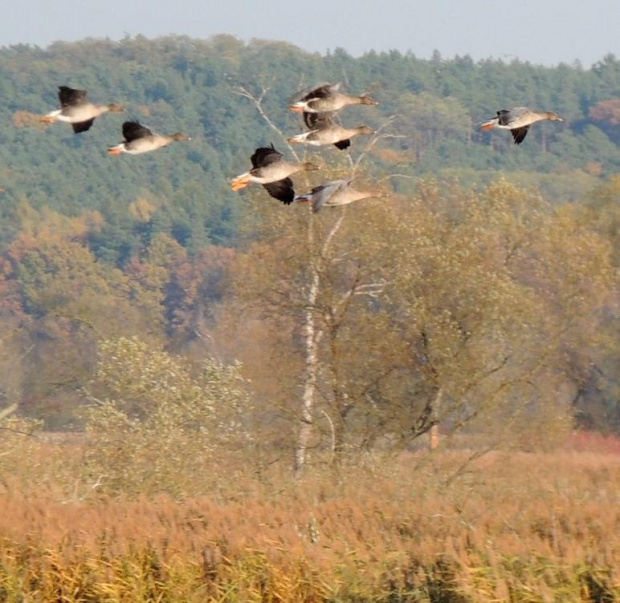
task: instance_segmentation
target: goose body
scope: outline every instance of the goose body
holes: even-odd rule
[[[321,146],[333,144],[339,149],[344,150],[350,146],[350,139],[358,135],[370,135],[374,133],[373,129],[365,125],[352,128],[346,128],[335,122],[333,116],[333,112],[316,113],[304,112],[303,115],[304,121],[309,130],[308,132],[297,135],[287,140],[292,143],[305,144],[313,146]]]
[[[186,141],[191,139],[185,134],[180,132],[170,135],[163,135],[154,133],[148,128],[142,125],[137,121],[128,121],[123,123],[122,130],[124,141],[119,144],[108,149],[108,154],[113,155],[124,153],[133,154],[140,154],[157,150],[166,146],[175,141]]]
[[[249,171],[234,178],[231,186],[234,191],[240,190],[252,183],[256,183],[262,185],[270,195],[288,206],[295,200],[295,194],[291,175],[301,171],[313,171],[319,169],[316,165],[309,163],[292,163],[285,160],[283,154],[277,151],[273,145],[269,147],[263,147],[257,148],[251,157],[252,169]]]
[[[384,193],[369,191],[359,191],[351,187],[353,179],[332,181],[313,188],[308,194],[296,196],[295,200],[302,202],[311,202],[313,213],[318,213],[323,206],[340,206],[349,204],[359,200],[370,198],[380,198],[384,196]]]
[[[339,91],[340,83],[335,84],[323,84],[308,91],[297,94],[298,100],[292,103],[289,108],[295,112],[306,112],[315,113],[332,112],[337,111],[347,106],[363,104],[366,105],[378,105],[379,103],[367,95],[351,96]]]
[[[124,110],[120,105],[113,103],[106,105],[95,105],[86,99],[87,91],[75,89],[65,86],[60,86],[58,94],[61,108],[53,111],[42,117],[40,120],[46,123],[52,123],[58,121],[70,123],[75,133],[86,132],[93,124],[95,119],[101,115],[108,112],[121,112]]]
[[[541,112],[533,111],[525,107],[517,107],[510,110],[499,110],[496,117],[481,124],[481,130],[502,129],[507,129],[511,131],[515,144],[521,144],[525,138],[531,125],[537,122],[545,120],[554,121],[565,121],[557,113],[550,111]]]

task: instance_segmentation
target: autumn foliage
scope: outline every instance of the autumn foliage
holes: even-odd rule
[[[226,601],[390,601],[395,600],[476,602],[542,600],[613,601],[620,595],[619,517],[620,465],[617,456],[588,453],[518,454],[489,456],[460,473],[462,454],[446,455],[434,461],[406,454],[387,467],[380,465],[351,468],[338,484],[315,475],[296,487],[272,474],[267,482],[243,474],[244,494],[239,480],[226,495],[187,499],[180,505],[163,496],[154,500],[85,502],[68,499],[61,502],[52,495],[28,498],[6,486],[0,501],[0,592],[7,602],[31,596],[37,600]]]
[[[184,39],[98,41],[40,49],[0,50],[3,73],[0,131],[11,126],[1,150],[0,254],[0,601],[427,601],[435,603],[558,601],[609,603],[620,597],[617,435],[620,431],[619,226],[618,131],[617,61],[610,56],[586,73],[563,66],[554,71],[490,61],[370,55],[356,60],[339,51],[328,57],[309,56],[288,46],[219,36],[203,43]],[[365,116],[378,133],[358,155],[325,151],[320,171],[294,181],[300,192],[330,179],[356,177],[356,184],[381,196],[313,214],[302,202],[283,207],[257,186],[234,196],[226,181],[255,147],[293,128],[284,100],[293,78],[325,69],[363,91],[379,73],[391,73],[395,92]],[[43,129],[35,114],[53,98],[57,74],[75,63],[87,74],[90,61],[99,65],[91,93],[120,88],[155,126],[180,121],[192,128],[193,145],[128,161],[106,162],[103,127],[77,138],[60,126]],[[553,130],[537,127],[517,151],[506,133],[481,134],[471,127],[513,89],[546,107],[550,98],[539,83],[552,77],[565,124]],[[271,90],[256,85],[257,73],[278,72]],[[18,79],[29,91],[13,98]]]

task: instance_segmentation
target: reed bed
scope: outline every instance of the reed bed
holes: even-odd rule
[[[133,500],[64,500],[47,489],[44,494],[12,488],[8,482],[0,499],[0,601],[160,602],[303,602],[422,602],[445,603],[511,602],[572,602],[609,603],[620,600],[620,455],[568,452],[540,454],[493,454],[462,468],[462,453],[446,453],[421,466],[411,454],[385,465],[351,468],[336,475],[317,471],[298,483],[272,474],[268,484],[245,475],[243,493],[229,489],[230,495],[173,500],[165,497]]]

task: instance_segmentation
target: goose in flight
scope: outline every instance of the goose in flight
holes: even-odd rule
[[[301,92],[297,94],[297,100],[290,105],[291,111],[298,112],[320,113],[337,111],[347,106],[363,104],[377,106],[379,103],[367,95],[353,96],[348,95],[339,91],[340,83],[334,84],[323,84],[308,91]]]
[[[89,130],[93,124],[95,119],[101,115],[108,112],[121,112],[125,110],[119,104],[113,103],[105,105],[95,105],[88,101],[86,97],[88,91],[75,89],[65,86],[60,86],[58,95],[61,108],[53,111],[41,117],[41,121],[45,123],[52,123],[58,121],[70,123],[75,134]]]
[[[351,187],[353,179],[332,181],[313,188],[308,194],[296,196],[295,200],[301,202],[311,202],[313,213],[318,213],[323,206],[340,206],[349,204],[359,200],[371,198],[382,198],[386,196],[385,193],[374,191],[360,191],[356,190]]]
[[[291,163],[285,160],[283,154],[277,151],[272,143],[269,147],[263,147],[257,148],[251,157],[252,169],[249,171],[234,178],[231,185],[232,191],[237,191],[248,186],[252,182],[261,184],[271,196],[287,205],[291,204],[296,199],[292,181],[290,175],[302,171],[314,171],[320,169],[317,165],[310,163]]]
[[[350,139],[358,135],[370,135],[374,134],[374,130],[368,126],[364,125],[352,128],[346,128],[338,124],[334,121],[333,112],[324,112],[320,113],[304,112],[303,117],[305,125],[309,128],[308,132],[297,135],[288,139],[290,143],[306,144],[312,146],[335,145],[338,149],[343,150],[349,147],[351,143]]]
[[[191,139],[185,134],[180,132],[170,135],[162,135],[154,133],[148,128],[142,125],[137,121],[125,121],[122,126],[122,133],[124,141],[108,149],[108,155],[115,155],[123,153],[135,154],[139,154],[156,150],[164,147],[175,141],[187,141]]]
[[[561,122],[565,120],[552,111],[539,112],[533,111],[525,107],[517,107],[510,110],[499,110],[496,117],[481,124],[480,127],[483,130],[490,130],[496,128],[510,130],[515,144],[521,144],[525,138],[531,125],[539,121],[545,120]]]

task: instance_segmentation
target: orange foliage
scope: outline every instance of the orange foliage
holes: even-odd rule
[[[400,163],[404,161],[410,161],[410,157],[406,154],[393,149],[384,148],[379,150],[375,152],[381,160],[390,163]]]
[[[605,101],[599,102],[590,109],[590,117],[597,121],[607,122],[613,125],[617,125],[620,124],[620,99],[613,99]]]
[[[604,167],[601,163],[597,162],[587,162],[584,167],[584,171],[590,175],[598,178],[602,174]]]
[[[152,597],[126,600],[152,600],[173,588],[195,593],[177,601],[217,600],[230,588],[246,589],[238,600],[323,601],[330,597],[347,601],[352,588],[362,589],[358,600],[378,600],[378,593],[401,593],[434,585],[441,591],[469,593],[470,600],[489,601],[521,599],[519,593],[535,593],[546,601],[556,588],[570,601],[590,601],[593,589],[618,595],[620,559],[620,458],[603,455],[559,453],[540,455],[523,454],[486,456],[457,481],[431,483],[433,471],[421,482],[408,468],[424,459],[407,454],[392,469],[392,474],[355,469],[335,482],[323,477],[308,478],[302,485],[270,480],[270,487],[247,476],[242,480],[245,496],[191,499],[179,504],[167,499],[89,503],[67,500],[60,502],[43,494],[34,497],[12,492],[0,498],[0,579],[9,584],[11,575],[39,575],[37,582],[20,581],[59,591],[71,584],[85,597],[113,585],[127,596],[132,585],[127,567],[143,586],[151,583]],[[443,454],[436,467],[444,477],[462,464],[462,453]],[[250,595],[261,584],[265,590],[263,599]]]

